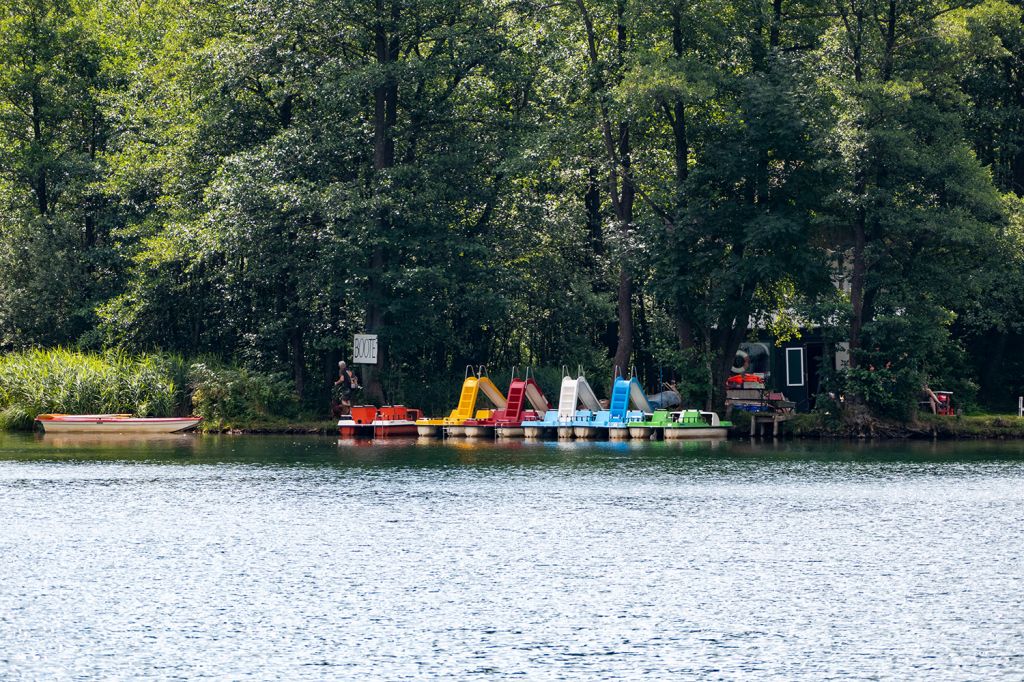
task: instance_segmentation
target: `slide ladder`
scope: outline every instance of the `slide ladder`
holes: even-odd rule
[[[630,395],[630,381],[620,378],[616,378],[614,383],[609,405],[610,418],[615,421],[625,421],[629,405]]]
[[[507,402],[505,410],[507,416],[513,418],[518,418],[522,413],[525,402],[526,381],[519,379],[513,379],[510,385],[507,396]]]
[[[515,377],[511,380],[508,392],[506,407],[495,415],[497,422],[501,424],[518,424],[524,421],[528,416],[532,419],[547,412],[550,407],[539,386],[533,378],[520,379]],[[528,415],[527,410],[527,403],[535,414]]]
[[[560,420],[570,421],[574,418],[578,402],[579,385],[577,380],[569,376],[565,376],[562,380],[559,396],[558,415]]]
[[[642,419],[644,414],[649,414],[653,411],[646,395],[635,375],[628,380],[620,377],[615,379],[609,407],[610,421],[623,423],[638,419]],[[631,406],[636,412],[630,412]]]
[[[466,377],[461,390],[459,402],[457,406],[449,415],[448,420],[454,422],[456,421],[460,423],[473,418],[480,386],[478,378],[472,375]]]
[[[512,378],[507,395],[507,401],[505,409],[496,416],[498,422],[503,423],[521,423],[523,416],[523,411],[525,400],[525,394],[526,384],[525,380],[517,378]]]
[[[578,408],[582,403],[583,408],[595,413],[601,410],[601,405],[586,379],[582,375],[577,378],[567,376],[563,378],[560,390],[558,408],[559,420],[570,421],[574,419]]]

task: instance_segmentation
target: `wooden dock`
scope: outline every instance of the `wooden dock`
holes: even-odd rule
[[[771,437],[778,438],[782,429],[780,425],[794,417],[793,412],[760,412],[751,414],[750,423],[750,437],[766,437],[766,427],[771,426]]]

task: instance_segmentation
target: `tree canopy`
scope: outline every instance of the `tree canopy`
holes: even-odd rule
[[[901,412],[927,376],[1000,407],[1024,385],[1024,10],[1016,0],[580,0],[555,5],[517,0],[0,0],[0,347],[9,350],[60,345],[215,356],[255,369],[289,372],[300,396],[323,396],[356,331],[380,334],[382,363],[364,377],[371,400],[431,399],[468,364],[583,366],[600,376],[635,366],[652,381],[667,372],[680,378],[690,401],[716,401],[739,344],[761,332],[783,336],[814,326],[851,345],[850,369],[830,376],[837,387],[883,411]],[[886,380],[905,388],[877,399]]]

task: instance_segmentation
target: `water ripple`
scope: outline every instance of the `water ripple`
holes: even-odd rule
[[[1024,452],[1014,444],[859,446],[802,443],[762,449],[746,444],[692,447],[525,446],[358,448],[324,439],[198,439],[84,448],[5,436],[0,444],[0,679],[179,679],[522,678],[526,679],[805,678],[1019,678],[1024,675]]]

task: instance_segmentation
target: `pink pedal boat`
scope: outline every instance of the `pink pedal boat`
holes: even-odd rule
[[[136,417],[126,414],[69,415],[63,414],[42,414],[35,417],[35,422],[47,433],[123,433],[166,434],[184,432],[195,428],[203,418],[197,416],[162,418]]]

